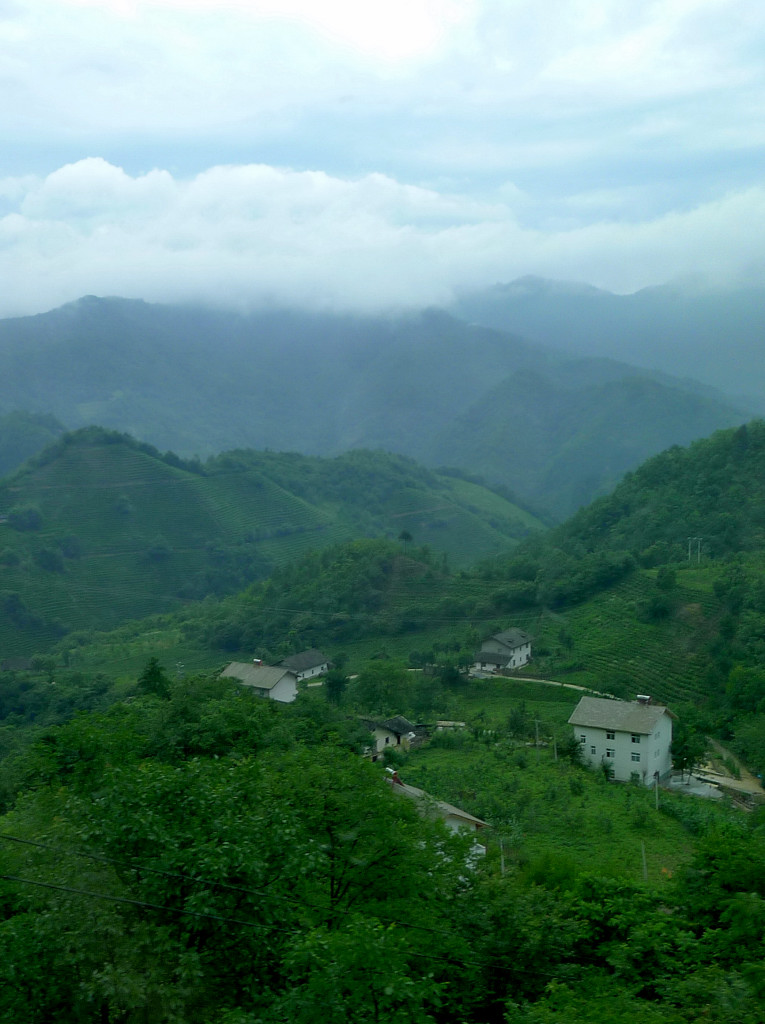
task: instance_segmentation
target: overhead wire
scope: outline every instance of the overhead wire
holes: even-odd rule
[[[135,872],[147,874],[151,873],[194,883],[207,890],[217,888],[252,896],[264,896],[299,906],[304,906],[328,915],[337,916],[337,908],[324,906],[284,894],[277,894],[264,889],[236,886],[181,873],[125,861],[115,858],[80,850],[62,848],[37,840],[26,839],[5,833],[0,833],[0,840],[31,846],[61,855],[78,856],[98,862],[118,866]],[[448,938],[450,933],[414,922],[410,925],[413,929]],[[387,918],[383,915],[376,915],[379,920],[392,924],[399,924],[399,918]]]

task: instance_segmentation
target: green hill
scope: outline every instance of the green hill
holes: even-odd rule
[[[111,628],[126,620],[180,607],[181,602],[236,590],[309,551],[358,536],[405,535],[432,546],[459,567],[517,543],[519,538],[543,525],[530,514],[498,495],[468,481],[425,470],[401,456],[359,451],[333,460],[269,453],[235,452],[206,463],[188,463],[121,435],[90,428],[65,437],[18,473],[0,484],[0,562],[2,573],[0,642],[5,656],[42,650],[59,635],[72,629]]]
[[[155,650],[186,665],[210,666],[237,651],[279,656],[311,646],[348,650],[356,666],[380,651],[413,664],[458,665],[468,660],[480,636],[512,623],[527,630],[534,636],[534,660],[526,673],[630,697],[644,691],[700,719],[705,729],[731,742],[754,766],[765,767],[765,672],[761,671],[765,630],[765,536],[763,532],[765,425],[756,421],[741,430],[721,432],[686,449],[672,449],[645,464],[614,491],[561,526],[466,571],[454,572],[428,553],[381,541],[334,546],[284,567],[243,594],[188,607],[172,619],[131,625],[78,656],[79,663],[119,673],[119,660],[136,668]],[[704,538],[688,559],[688,536]]]
[[[558,534],[565,542],[583,544],[587,549],[629,550],[649,565],[686,559],[690,541],[691,559],[724,557],[765,548],[765,421],[758,420],[734,430],[721,431],[684,449],[676,446],[648,461],[631,474],[610,494],[574,516]]]
[[[360,316],[270,309],[245,314],[90,297],[34,317],[0,320],[0,412],[18,407],[58,417],[70,430],[92,424],[120,430],[165,449],[205,458],[233,448],[274,449],[327,457],[358,448],[399,452],[431,467],[450,465],[509,489],[560,520],[613,486],[623,473],[658,451],[743,421],[748,415],[717,391],[681,377],[672,377],[605,359],[577,359],[512,334],[466,322],[434,310],[404,316]]]

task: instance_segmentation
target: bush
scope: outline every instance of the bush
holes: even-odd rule
[[[35,559],[39,566],[46,571],[51,572],[60,573],[64,573],[64,564],[62,556],[59,552],[49,548],[41,548],[35,555]]]
[[[18,531],[34,531],[39,530],[42,523],[42,517],[39,508],[30,504],[25,506],[16,506],[9,511],[8,516],[8,524],[14,529]]]
[[[474,740],[466,729],[440,729],[435,732],[430,741],[430,746],[447,750],[463,749],[474,744]]]

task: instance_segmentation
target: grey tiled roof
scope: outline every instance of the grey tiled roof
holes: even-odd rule
[[[517,628],[513,627],[492,635],[491,639],[496,640],[510,647],[516,647],[529,643],[531,639],[530,635]]]
[[[665,706],[583,696],[568,721],[573,726],[590,727],[646,735],[652,733],[656,725],[665,713],[674,717]]]
[[[280,665],[293,671],[300,672],[328,664],[329,660],[322,652],[317,649],[311,649],[291,656],[283,660]]]
[[[433,812],[444,819],[449,816],[457,817],[478,828],[486,826],[487,822],[447,802],[435,799],[423,790],[404,783],[399,780],[388,779],[387,781],[391,786],[393,792],[406,797],[416,802],[421,813],[426,814]]]
[[[234,678],[245,685],[257,688],[270,690],[286,675],[294,676],[294,672],[286,668],[279,666],[256,665],[252,663],[241,663],[233,662],[221,674],[221,678]]]
[[[402,716],[396,716],[379,724],[397,735],[405,735],[415,730],[415,726],[409,720]]]

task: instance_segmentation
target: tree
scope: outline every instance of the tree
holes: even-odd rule
[[[333,668],[327,672],[324,678],[324,687],[327,698],[331,703],[339,705],[342,702],[348,682],[348,677],[344,671],[338,668]]]
[[[681,772],[681,782],[686,772],[689,782],[693,770],[703,762],[706,752],[706,737],[694,727],[679,721],[674,727],[671,748],[671,754],[673,767]]]
[[[350,690],[351,697],[361,710],[371,713],[387,715],[402,714],[410,704],[412,687],[410,674],[401,663],[386,661],[375,661],[367,664],[352,683]]]
[[[413,538],[410,532],[406,530],[402,530],[398,536],[398,540],[402,542],[404,546],[404,552],[406,553],[407,549],[407,545],[412,542]]]
[[[156,657],[152,657],[147,663],[138,679],[138,689],[140,693],[151,694],[164,698],[168,696],[170,688],[170,681],[166,675],[163,668]]]

